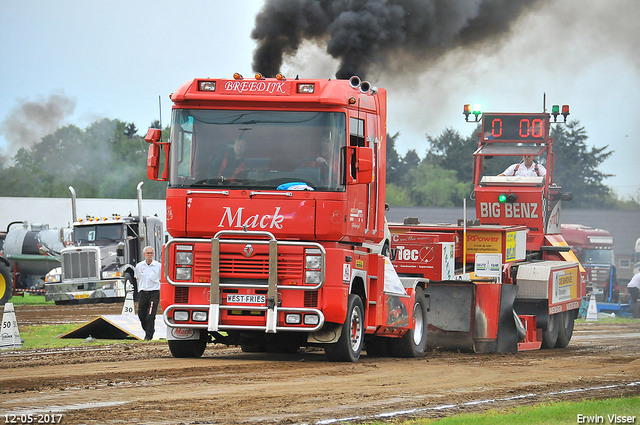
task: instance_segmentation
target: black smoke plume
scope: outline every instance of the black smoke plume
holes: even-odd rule
[[[0,132],[5,138],[9,144],[7,153],[11,156],[21,148],[28,148],[39,142],[41,138],[55,131],[63,122],[66,117],[72,114],[75,108],[76,101],[62,94],[53,94],[47,99],[41,98],[35,102],[24,99],[18,100],[18,105],[14,107],[0,124]]]
[[[340,65],[336,78],[348,78],[355,74],[365,79],[371,71],[382,72],[394,69],[412,70],[418,67],[425,68],[451,49],[476,47],[488,41],[495,41],[508,34],[512,23],[522,14],[541,0],[293,0],[267,0],[257,17],[251,36],[258,42],[252,65],[254,70],[270,77],[275,76],[280,70],[284,56],[294,56],[304,39],[326,46],[327,53],[339,60]]]

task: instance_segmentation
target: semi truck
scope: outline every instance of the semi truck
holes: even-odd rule
[[[614,249],[615,249],[614,239],[611,233],[607,230],[576,224],[561,224],[561,232],[563,237],[585,269],[587,278],[586,287],[587,292],[595,294],[598,301],[617,303],[619,294],[619,289],[616,274]]]
[[[560,236],[558,212],[561,194],[549,177],[519,182],[477,180],[476,199],[493,217],[467,235],[466,224],[432,227],[410,221],[406,224],[390,225],[391,249],[374,249],[385,246],[386,91],[356,77],[346,80],[289,79],[283,76],[246,78],[237,73],[230,79],[198,78],[186,82],[170,96],[173,103],[170,140],[162,141],[160,129],[149,129],[145,139],[150,144],[147,161],[149,179],[167,181],[167,230],[172,238],[164,247],[160,297],[169,348],[174,357],[200,357],[210,342],[241,346],[243,351],[296,351],[305,346],[321,347],[330,361],[357,361],[364,349],[368,355],[423,356],[432,324],[445,319],[440,309],[444,307],[450,316],[465,315],[467,329],[461,333],[440,326],[441,340],[465,340],[465,345],[478,352],[510,352],[541,347],[565,346],[569,342],[582,293],[579,264]],[[536,133],[545,133],[521,148],[522,140],[509,140],[512,147],[551,154],[548,114],[535,114]],[[498,191],[517,193],[525,203],[495,204]],[[483,138],[477,160],[489,154]],[[453,289],[462,286],[459,297]]]
[[[106,302],[116,302],[124,300],[127,291],[133,291],[137,300],[137,283],[134,276],[135,265],[143,259],[142,250],[147,245],[154,247],[155,257],[159,261],[161,248],[164,241],[163,222],[156,216],[142,216],[142,181],[137,185],[138,203],[138,214],[125,216],[118,214],[107,216],[87,216],[83,218],[77,217],[75,189],[70,186],[72,204],[73,236],[69,246],[61,250],[61,263],[59,267],[50,271],[46,276],[45,291],[45,299],[60,304],[68,304]]]

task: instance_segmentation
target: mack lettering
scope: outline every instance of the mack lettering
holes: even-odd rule
[[[264,215],[256,214],[249,217],[243,222],[242,214],[245,207],[239,207],[233,214],[230,207],[223,207],[224,213],[218,226],[219,227],[225,227],[225,218],[227,227],[234,227],[242,229],[243,227],[254,229],[258,228],[263,229],[267,228],[274,229],[272,228],[283,229],[282,223],[284,219],[283,215],[279,214],[281,207],[276,207],[273,215],[265,214]]]

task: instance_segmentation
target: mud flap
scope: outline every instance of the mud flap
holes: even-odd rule
[[[474,344],[473,335],[474,324],[475,286],[472,282],[454,281],[428,282],[424,292],[429,298],[429,308],[427,316],[427,348],[431,349],[473,351]]]
[[[476,353],[514,353],[518,351],[518,332],[513,314],[514,304],[518,289],[516,285],[504,284],[489,284],[481,291],[485,299],[476,300],[475,348]]]

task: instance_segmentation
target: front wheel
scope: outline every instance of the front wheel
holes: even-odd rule
[[[542,348],[546,348],[550,349],[555,347],[558,337],[559,323],[560,319],[558,314],[550,314],[548,318],[547,326],[543,330]]]
[[[424,356],[427,337],[427,309],[425,296],[422,288],[417,287],[415,290],[415,300],[413,308],[412,321],[412,328],[401,338],[390,341],[393,355],[397,357],[410,358]]]
[[[557,348],[565,348],[569,343],[571,339],[574,327],[574,311],[565,311],[558,314],[558,335],[555,346]]]
[[[168,340],[169,349],[173,357],[178,358],[198,358],[202,356],[206,348],[207,342],[207,333],[201,330],[200,333],[200,338],[196,340]]]
[[[364,337],[364,310],[362,301],[358,295],[350,294],[347,307],[347,316],[341,330],[341,335],[337,342],[325,346],[325,354],[330,361],[355,362],[359,359],[363,347]]]

